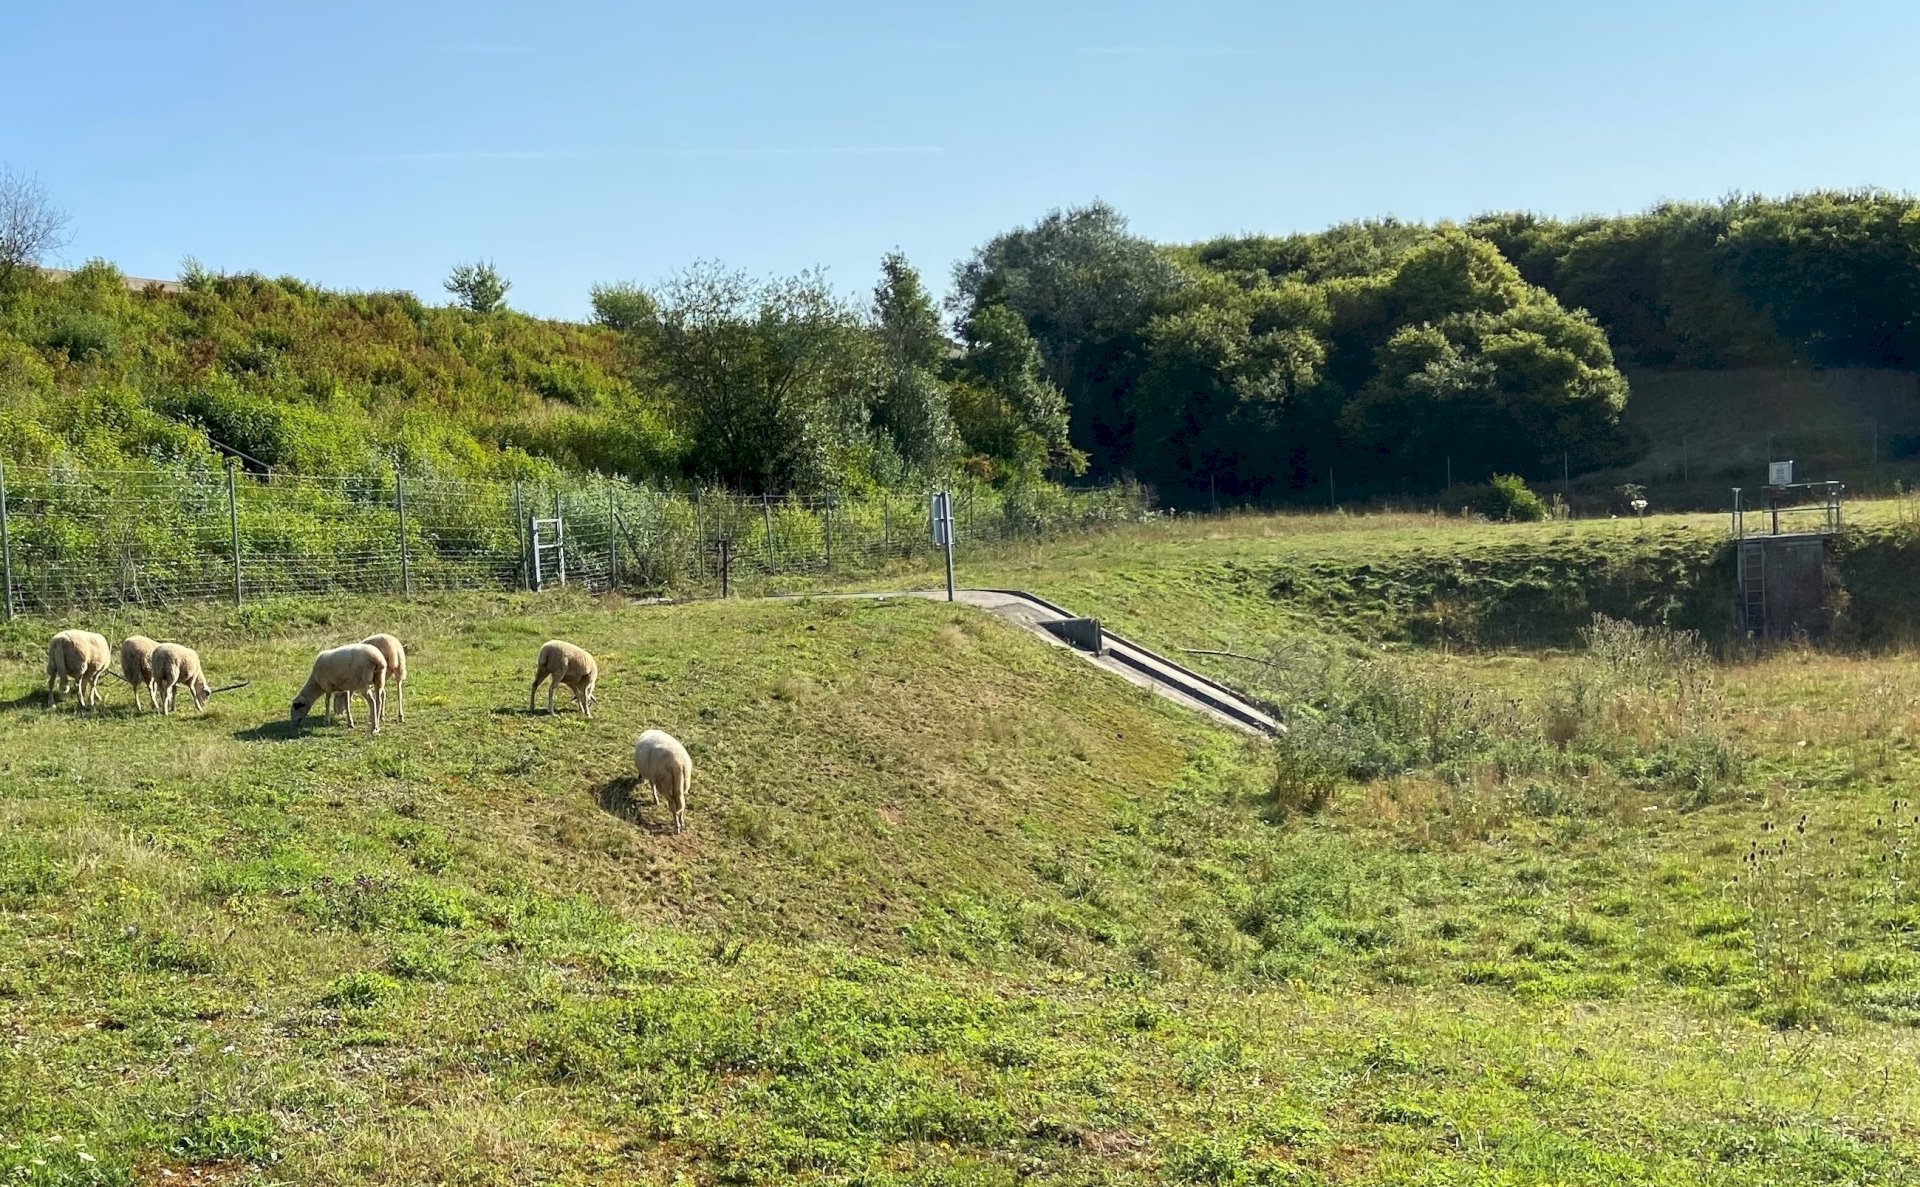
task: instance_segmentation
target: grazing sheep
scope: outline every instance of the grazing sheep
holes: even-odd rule
[[[530,695],[529,710],[534,710],[538,691],[543,681],[551,680],[548,689],[548,708],[550,715],[556,712],[554,701],[556,686],[565,685],[572,692],[584,715],[591,718],[591,706],[595,703],[594,689],[597,679],[597,663],[591,655],[579,647],[567,642],[556,640],[544,643],[539,652]]]
[[[638,781],[650,785],[653,793],[653,803],[659,805],[664,790],[667,805],[671,811],[676,835],[684,832],[688,793],[693,771],[693,763],[685,747],[675,738],[661,730],[649,729],[640,735],[635,743],[634,758]]]
[[[111,664],[111,654],[107,640],[97,633],[71,629],[58,632],[49,643],[46,670],[48,682],[48,710],[54,709],[56,691],[74,691],[81,708],[98,707],[100,680]]]
[[[140,635],[132,635],[122,641],[119,651],[121,677],[133,687],[135,713],[140,712],[140,695],[143,689],[156,711],[159,704],[152,667],[153,655],[158,644],[150,638]]]
[[[386,659],[377,648],[365,643],[355,643],[323,651],[316,657],[308,679],[291,703],[290,722],[297,725],[307,717],[313,704],[326,697],[327,719],[331,723],[334,710],[333,692],[348,694],[345,707],[349,728],[353,726],[350,695],[359,694],[368,701],[371,733],[378,734],[380,730],[387,671]]]
[[[405,650],[399,639],[390,634],[380,633],[368,637],[361,641],[379,650],[387,661],[387,684],[395,693],[397,719],[404,724],[404,685],[407,675],[407,659]],[[345,707],[350,711],[349,693],[333,693],[329,712]]]
[[[152,678],[160,697],[156,704],[164,716],[172,713],[178,688],[183,684],[187,687],[197,710],[203,713],[213,690],[203,674],[201,660],[195,650],[180,644],[168,642],[159,645],[152,654]]]

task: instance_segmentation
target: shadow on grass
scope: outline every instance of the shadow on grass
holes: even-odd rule
[[[294,724],[283,718],[264,722],[246,729],[235,731],[232,736],[237,740],[245,742],[279,742],[290,741],[304,733],[312,723]]]
[[[651,805],[651,794],[647,794],[644,799],[638,793],[641,787],[638,780],[630,776],[609,780],[596,786],[594,793],[597,804],[605,812],[653,835],[668,836],[673,834],[671,816],[657,822],[645,819],[643,815],[644,808]]]

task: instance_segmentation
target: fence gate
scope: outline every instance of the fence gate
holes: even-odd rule
[[[536,592],[544,589],[547,572],[553,572],[557,584],[564,585],[566,581],[565,550],[565,524],[563,518],[557,516],[550,518],[533,517],[530,523],[532,585]],[[551,553],[551,565],[547,555]]]

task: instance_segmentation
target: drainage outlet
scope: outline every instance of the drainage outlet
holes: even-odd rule
[[[1082,617],[1059,620],[1044,624],[1050,632],[1077,648],[1099,656],[1105,652],[1101,627],[1098,619]]]

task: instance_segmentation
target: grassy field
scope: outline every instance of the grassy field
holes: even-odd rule
[[[1543,564],[1711,536],[1712,521],[1504,528],[1325,517],[1151,525],[965,571],[969,583],[1032,587],[1160,645],[1223,646],[1282,662],[1207,661],[1288,708],[1294,732],[1277,747],[1232,737],[983,615],[913,600],[631,606],[554,596],[249,608],[94,620],[94,628],[197,641],[215,683],[251,679],[200,716],[133,717],[124,685],[97,716],[45,708],[39,665],[50,623],[20,622],[0,632],[0,1183],[549,1182],[1748,1184],[1920,1182],[1920,896],[1911,866],[1920,667],[1898,652],[1855,657],[1799,651],[1721,664],[1656,630],[1503,651],[1418,643],[1346,571],[1403,556],[1542,543]],[[283,724],[313,649],[380,628],[399,632],[414,655],[408,718],[381,733]],[[627,798],[631,738],[650,725],[681,735],[697,760],[689,834]],[[559,635],[589,647],[605,671],[595,719],[527,713],[526,686],[539,642]],[[1357,594],[1275,598],[1271,569],[1322,565]]]

